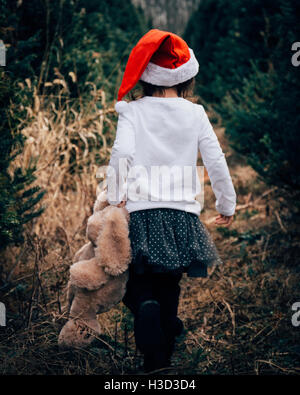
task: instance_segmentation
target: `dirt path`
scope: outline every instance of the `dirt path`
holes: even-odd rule
[[[299,273],[296,266],[299,248],[299,230],[289,220],[289,211],[275,189],[268,187],[258,180],[256,174],[228,149],[223,129],[216,130],[226,154],[238,197],[238,205],[234,223],[230,229],[218,228],[211,222],[216,214],[213,194],[207,178],[205,188],[205,208],[200,218],[205,223],[214,239],[224,263],[216,268],[208,279],[183,278],[179,314],[185,325],[185,333],[178,340],[171,367],[164,373],[229,374],[299,374],[299,330],[291,325],[291,304],[300,300],[299,287]],[[28,239],[24,250],[11,249],[3,259],[5,271],[14,266],[18,255],[19,261],[9,286],[3,293],[9,311],[7,328],[0,331],[0,374],[107,374],[140,373],[141,358],[137,356],[134,344],[132,316],[122,304],[98,317],[104,333],[90,349],[68,352],[58,350],[56,337],[65,321],[65,287],[68,276],[68,270],[74,251],[85,241],[85,223],[80,219],[77,230],[72,237],[59,226],[51,237],[43,239],[36,236]]]

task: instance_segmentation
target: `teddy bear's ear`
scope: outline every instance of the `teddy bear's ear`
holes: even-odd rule
[[[125,210],[111,205],[107,210],[102,230],[97,240],[97,247],[95,250],[95,255],[98,260],[98,262],[104,269],[105,273],[114,276],[119,275],[127,270],[131,257],[131,253],[129,236],[128,225]]]

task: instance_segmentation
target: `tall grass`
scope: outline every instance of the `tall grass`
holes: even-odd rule
[[[5,302],[7,309],[7,328],[0,328],[0,372],[19,374],[118,374],[139,372],[141,358],[135,351],[132,316],[122,304],[98,317],[103,333],[89,350],[59,351],[57,344],[57,336],[66,319],[65,300],[65,289],[74,252],[85,242],[86,221],[92,211],[98,181],[96,175],[98,166],[107,164],[115,133],[116,117],[112,103],[106,103],[105,92],[96,90],[92,84],[89,95],[77,101],[69,98],[64,80],[50,83],[51,92],[44,97],[36,94],[34,85],[28,80],[19,87],[33,94],[33,104],[27,106],[27,119],[21,126],[26,142],[22,153],[11,167],[19,165],[26,167],[33,159],[37,162],[36,183],[48,191],[42,202],[46,207],[44,213],[31,224],[26,225],[25,242],[21,247],[9,247],[1,256],[4,286],[0,288],[0,300]],[[209,279],[183,279],[179,315],[185,325],[185,335],[179,340],[173,360],[174,366],[164,373],[229,374],[298,374],[300,370],[297,360],[297,329],[291,325],[291,304],[299,299],[299,271],[297,265],[299,246],[299,228],[291,220],[291,213],[275,190],[268,188],[256,179],[256,173],[240,161],[232,152],[228,152],[231,172],[238,196],[238,203],[235,221],[230,229],[215,228],[212,219],[216,214],[214,207],[214,197],[207,178],[205,178],[205,208],[200,218],[209,227],[225,265],[216,268]],[[222,128],[215,128],[225,151],[229,151]]]
[[[26,139],[23,151],[16,159],[11,169],[16,165],[25,168],[34,161],[36,165],[37,184],[47,191],[43,201],[47,211],[34,222],[32,230],[40,237],[46,237],[52,234],[58,228],[62,229],[71,240],[81,226],[86,216],[90,214],[91,207],[96,195],[97,180],[96,175],[98,166],[107,164],[110,153],[110,147],[115,131],[113,104],[106,104],[105,92],[96,90],[95,86],[91,84],[90,97],[80,98],[79,101],[71,99],[66,95],[66,89],[64,85],[45,98],[37,95],[35,89],[31,84],[31,80],[26,80],[27,89],[33,89],[33,106],[26,107],[28,117],[30,121],[26,127],[21,130]],[[24,89],[24,83],[19,86]]]
[[[88,94],[75,100],[69,97],[65,81],[49,83],[51,91],[46,97],[37,95],[35,85],[28,79],[19,86],[29,96],[23,102],[33,103],[26,106],[27,119],[20,120],[21,131],[26,139],[22,153],[18,155],[9,170],[12,174],[15,167],[25,168],[34,161],[36,168],[36,184],[46,190],[42,203],[45,207],[43,214],[25,227],[25,243],[19,247],[11,246],[2,254],[3,268],[2,274],[4,286],[0,288],[0,300],[5,302],[8,314],[8,328],[16,332],[6,337],[0,348],[0,355],[5,355],[14,349],[18,355],[19,348],[29,346],[27,336],[30,332],[32,337],[30,343],[34,343],[41,354],[51,352],[57,354],[57,337],[60,328],[66,318],[64,309],[66,284],[69,276],[69,268],[76,250],[86,242],[85,234],[87,218],[91,215],[98,185],[97,172],[99,166],[108,164],[111,148],[115,133],[116,114],[112,103],[107,103],[105,91],[96,89],[94,84],[89,84],[90,89]],[[109,318],[117,312],[113,311],[102,316],[101,323],[104,333],[112,334],[115,330],[115,321]],[[17,371],[20,360],[5,358],[3,365],[3,372]],[[22,365],[21,369],[24,373],[28,373],[27,367]],[[32,365],[36,359],[32,356]],[[38,362],[34,369],[39,369]]]

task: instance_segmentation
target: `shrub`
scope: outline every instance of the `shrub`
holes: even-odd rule
[[[24,139],[17,127],[23,114],[19,107],[19,101],[14,84],[6,75],[3,71],[0,71],[0,117],[1,121],[0,128],[1,137],[0,142],[0,150],[1,154],[0,159],[0,249],[4,249],[8,244],[15,243],[19,243],[23,241],[23,230],[25,224],[41,214],[43,207],[36,208],[37,203],[40,201],[45,192],[41,190],[38,186],[31,186],[35,179],[35,167],[33,164],[24,170],[17,166],[11,175],[9,167],[16,157],[22,150]],[[10,102],[15,104],[8,105]]]
[[[187,28],[185,37],[194,49],[200,62],[199,85],[199,93],[204,99],[215,103],[215,108],[223,117],[224,126],[234,149],[246,156],[250,165],[269,183],[296,192],[300,190],[300,161],[298,152],[300,119],[299,105],[300,95],[299,68],[292,66],[291,59],[293,53],[291,49],[293,43],[300,40],[299,27],[300,4],[295,0],[278,0],[274,1],[256,0],[250,2],[222,0],[202,0],[198,11],[192,18]]]

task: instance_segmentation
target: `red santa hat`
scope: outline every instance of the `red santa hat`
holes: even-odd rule
[[[180,37],[173,33],[156,29],[152,29],[141,38],[131,52],[127,63],[120,88],[118,94],[118,102],[136,85],[139,80],[147,82],[154,85],[165,86],[170,87],[189,80],[197,74],[199,69],[199,65],[194,55],[193,50],[189,48],[186,42]]]

